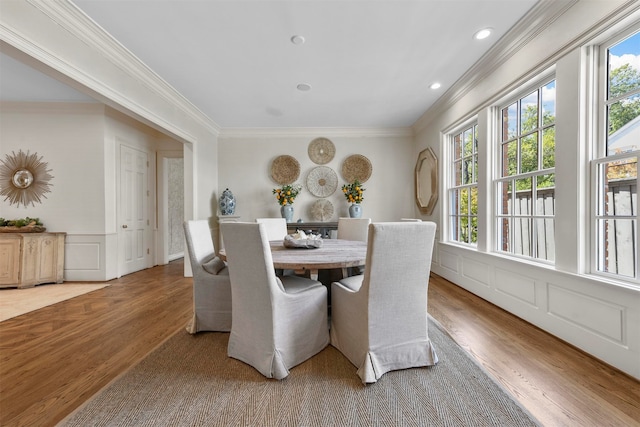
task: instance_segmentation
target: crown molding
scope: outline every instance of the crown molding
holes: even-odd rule
[[[105,59],[162,100],[178,109],[184,114],[216,136],[220,131],[220,127],[98,25],[74,4],[67,0],[56,1],[44,0],[26,0],[27,3],[45,15],[53,22]],[[69,63],[62,60],[41,46],[35,44],[14,29],[0,22],[0,39],[84,86],[104,98],[104,102],[117,109],[126,109],[143,119],[154,127],[159,127],[172,133],[184,141],[195,142],[195,138],[184,130],[166,120],[128,97],[124,94],[107,85]]]
[[[290,138],[301,137],[316,137],[320,135],[327,137],[413,137],[414,133],[412,129],[408,127],[402,128],[222,128],[219,138],[252,138],[267,137]]]
[[[580,0],[540,0],[529,12],[506,33],[487,53],[456,81],[454,85],[429,109],[411,126],[416,134],[422,131],[432,119],[458,102],[483,80],[493,73],[524,46],[534,39]]]

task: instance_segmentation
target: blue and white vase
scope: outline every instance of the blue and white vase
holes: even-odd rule
[[[281,206],[281,216],[286,219],[287,224],[288,223],[293,221],[294,210],[293,205],[287,205]]]
[[[362,209],[360,205],[361,204],[354,203],[350,205],[349,210],[349,216],[352,218],[361,218],[362,214]]]
[[[236,201],[234,196],[232,192],[227,188],[222,193],[219,199],[219,206],[221,215],[233,215],[235,212]]]

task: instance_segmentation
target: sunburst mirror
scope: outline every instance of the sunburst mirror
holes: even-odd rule
[[[0,160],[0,196],[4,196],[4,201],[8,200],[10,204],[22,205],[27,206],[30,204],[35,207],[35,202],[42,203],[41,198],[46,198],[45,193],[49,193],[51,185],[49,182],[54,176],[50,175],[47,162],[42,161],[42,156],[39,157],[37,153],[30,154],[28,150],[25,154],[21,149],[17,154],[14,152],[6,155],[4,160]]]

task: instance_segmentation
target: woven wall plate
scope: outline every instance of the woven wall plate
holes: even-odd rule
[[[311,194],[317,197],[327,197],[334,193],[337,189],[338,179],[336,172],[330,168],[325,166],[319,166],[312,169],[307,176],[307,188]]]
[[[372,165],[368,158],[362,155],[357,154],[349,156],[345,159],[342,165],[342,176],[347,182],[351,183],[356,179],[358,179],[360,183],[364,183],[370,178],[372,171]]]
[[[281,155],[273,160],[271,167],[271,178],[277,183],[282,185],[294,183],[300,175],[300,164],[295,158],[289,155]]]
[[[320,165],[325,164],[329,162],[334,158],[335,152],[335,147],[333,143],[329,139],[320,137],[313,140],[309,143],[308,150],[308,154],[310,159],[315,163]]]
[[[333,216],[334,212],[334,206],[329,200],[325,199],[320,199],[313,203],[310,209],[310,216],[313,221],[324,222],[331,220]]]

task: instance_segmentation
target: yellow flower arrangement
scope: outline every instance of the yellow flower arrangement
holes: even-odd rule
[[[276,195],[276,199],[279,205],[284,206],[288,205],[292,205],[295,199],[301,190],[302,189],[301,185],[297,184],[290,185],[284,185],[280,188],[273,189],[272,193]]]
[[[363,193],[365,190],[360,182],[356,179],[353,183],[349,184],[342,185],[342,190],[344,194],[347,201],[353,203],[360,204],[363,200]]]

